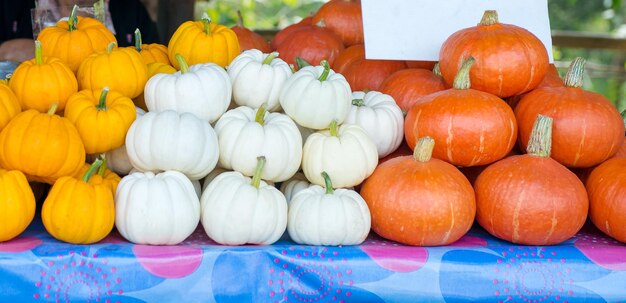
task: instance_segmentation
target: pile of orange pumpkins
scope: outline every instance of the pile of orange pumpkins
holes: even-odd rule
[[[0,83],[0,214],[0,241],[8,241],[23,232],[35,216],[35,198],[28,182],[42,182],[52,185],[40,213],[47,232],[61,241],[78,244],[98,243],[116,227],[122,236],[135,244],[178,245],[201,223],[209,237],[222,245],[272,244],[286,232],[298,243],[317,245],[353,245],[361,243],[371,230],[385,238],[409,245],[433,246],[450,244],[465,235],[475,221],[494,236],[510,242],[531,245],[553,245],[568,240],[580,230],[588,217],[605,234],[626,243],[626,159],[625,122],[615,106],[602,95],[581,89],[585,60],[577,57],[562,80],[549,60],[544,46],[533,34],[519,27],[499,22],[496,11],[486,11],[479,25],[453,33],[442,46],[439,62],[372,60],[365,58],[360,1],[331,0],[310,16],[283,29],[269,42],[240,24],[230,28],[205,19],[182,23],[167,45],[143,44],[137,31],[135,47],[117,48],[114,36],[97,20],[72,16],[39,33],[34,59],[20,64],[6,85]]]

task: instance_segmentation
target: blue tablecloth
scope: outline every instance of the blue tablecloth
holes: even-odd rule
[[[48,235],[39,223],[33,223],[25,233],[18,238],[0,245],[0,302],[310,302],[457,302],[470,300],[490,302],[626,302],[626,246],[602,235],[589,225],[574,238],[558,246],[535,247],[513,245],[493,238],[477,227],[459,241],[450,246],[425,248],[403,246],[382,239],[373,234],[360,246],[338,247],[321,247],[297,245],[285,237],[275,245],[231,247],[217,245],[208,238],[200,228],[181,245],[172,247],[135,245],[127,242],[115,232],[99,243],[92,245],[71,245],[57,241]]]

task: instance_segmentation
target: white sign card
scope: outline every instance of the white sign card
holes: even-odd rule
[[[361,0],[362,7],[366,58],[371,59],[438,61],[440,48],[444,41],[453,33],[464,28],[475,26],[479,23],[485,10],[497,10],[499,17],[499,22],[517,25],[528,30],[537,36],[545,45],[552,63],[552,43],[548,11],[547,0],[384,0]]]

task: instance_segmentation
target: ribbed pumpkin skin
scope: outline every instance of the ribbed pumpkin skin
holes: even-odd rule
[[[300,22],[292,24],[280,30],[275,34],[270,43],[272,50],[277,50],[279,46],[283,43],[286,38],[298,29],[312,26],[312,16],[304,17]]]
[[[20,103],[15,95],[11,89],[7,85],[0,83],[0,131],[9,123],[11,119],[17,115],[22,111]]]
[[[279,57],[289,64],[295,64],[295,58],[300,57],[314,66],[319,65],[321,60],[326,59],[331,67],[344,47],[343,43],[339,37],[327,28],[315,26],[305,27],[296,30],[283,41],[277,49],[279,53]]]
[[[358,45],[353,45],[346,48],[342,50],[337,58],[333,63],[331,67],[335,72],[343,74],[350,65],[357,61],[365,59],[365,49],[363,44],[356,44]]]
[[[470,184],[460,171],[453,166],[443,161],[433,158],[425,163],[417,161],[411,156],[403,156],[391,159],[379,165],[371,176],[363,183],[360,193],[367,203],[372,217],[372,229],[382,237],[408,245],[431,246],[446,245],[457,240],[467,233],[473,223],[476,209],[474,192]]]
[[[41,43],[44,57],[55,57],[60,59],[67,64],[72,71],[76,73],[82,61],[95,51],[104,50],[110,42],[117,42],[115,36],[100,22],[93,18],[77,16],[78,20],[76,26],[76,30],[69,32],[69,26],[67,21],[59,21],[55,26],[51,26],[43,29],[37,37]]]
[[[349,46],[362,43],[364,42],[363,23],[361,9],[361,5],[359,1],[345,0],[331,0],[322,5],[313,17],[312,24],[317,24],[322,21],[325,25],[325,26],[339,36],[342,40],[345,46]]]
[[[172,74],[176,72],[176,69],[170,65],[158,62],[147,63],[147,78],[149,79],[156,74],[161,73]],[[147,106],[145,102],[144,94],[143,91],[140,95],[133,99],[134,104],[145,111],[148,111]]]
[[[157,62],[169,65],[170,64],[167,47],[165,45],[154,43],[150,44],[143,44],[141,49],[140,54],[144,60],[145,64],[149,64],[155,62]],[[131,46],[130,48],[135,48]]]
[[[35,209],[35,198],[26,178],[22,172],[15,170],[7,171],[0,168],[0,242],[8,241],[22,233],[28,226],[34,217]]]
[[[219,65],[223,67],[227,66],[241,51],[237,36],[234,31],[227,27],[213,22],[209,24],[211,34],[207,34],[204,30],[204,21],[186,21],[178,27],[172,36],[168,44],[168,52],[169,60],[176,69],[180,69],[179,64],[175,57],[178,54],[182,55],[185,59],[189,66],[201,63],[206,63],[211,62]]]
[[[410,68],[397,71],[392,74],[383,81],[380,86],[380,91],[393,97],[396,103],[404,112],[408,112],[413,105],[422,97],[435,92],[442,91],[446,89],[445,83],[441,77],[437,76],[430,70],[414,68]]]
[[[476,218],[479,224],[495,237],[517,244],[534,245],[551,245],[560,243],[572,237],[581,229],[587,217],[588,209],[588,200],[584,186],[577,176],[551,158],[546,158],[527,155],[519,155],[506,158],[489,166],[480,174],[475,182],[474,187],[476,193],[477,213]]]
[[[16,116],[0,133],[0,166],[7,169],[14,169],[22,171],[30,181],[37,181],[52,184],[60,177],[72,175],[81,168],[85,161],[85,149],[77,130],[68,119],[59,116],[40,113],[34,110],[27,110]]]
[[[617,159],[611,159],[601,164],[593,170],[586,182],[586,186],[590,201],[589,216],[594,225],[606,234],[619,241],[626,243],[626,211],[626,158],[621,158]]]
[[[97,242],[106,237],[111,231],[114,224],[115,214],[113,194],[108,186],[96,183],[92,180],[88,183],[70,176],[60,178],[52,187],[42,207],[42,220],[45,228],[55,239],[74,244],[88,244]]]

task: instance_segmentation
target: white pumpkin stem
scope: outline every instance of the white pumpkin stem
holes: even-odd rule
[[[201,19],[204,25],[204,31],[207,35],[211,35],[210,27],[210,23],[213,21],[211,19],[206,12],[202,15]]]
[[[364,99],[360,98],[362,99],[353,99],[352,101],[352,105],[359,107],[361,107],[365,105]]]
[[[73,31],[76,29],[76,26],[78,22],[78,18],[77,13],[79,7],[77,6],[79,5],[74,5],[71,11],[68,21],[68,31],[72,32]]]
[[[107,163],[106,155],[107,154],[104,153],[100,154],[99,159],[103,160],[102,161],[102,165],[99,167],[98,171],[98,175],[101,175],[99,176],[104,177],[106,171]]]
[[[135,32],[134,30],[135,43],[135,47],[138,52],[141,52],[142,50],[142,36],[139,28],[136,28]]]
[[[96,107],[96,108],[98,111],[102,111],[107,109],[106,99],[109,91],[109,87],[104,87],[101,92],[99,102]]]
[[[338,122],[335,120],[333,120],[330,125],[329,127],[330,135],[336,137],[338,136]]]
[[[497,24],[499,23],[499,20],[497,11],[493,10],[486,10],[483,15],[479,25],[486,26]]]
[[[255,122],[259,123],[262,126],[264,126],[264,122],[267,104],[265,103],[263,103],[257,110],[255,118]]]
[[[93,174],[100,168],[103,163],[103,160],[99,159],[96,159],[91,165],[85,174],[83,175],[82,180],[83,181],[87,183],[90,179]]]
[[[572,61],[564,78],[564,84],[566,87],[579,88],[583,86],[583,77],[585,69],[586,60],[581,57],[577,57]]]
[[[41,42],[38,40],[36,40],[35,43],[35,61],[37,65],[39,65],[43,64],[43,58]]]
[[[428,136],[426,136],[419,139],[416,144],[413,155],[414,159],[420,162],[425,163],[431,160],[433,151],[434,149],[435,143],[434,139]]]
[[[54,115],[55,114],[59,104],[57,103],[53,103],[49,109],[47,113],[47,114],[52,115]]]
[[[542,115],[538,115],[536,119],[532,129],[527,147],[527,153],[532,156],[542,157],[546,158],[550,157],[551,152],[552,138],[552,129],[553,119],[550,117]]]
[[[327,60],[322,60],[320,63],[320,65],[324,67],[324,70],[318,79],[318,80],[322,82],[327,80],[330,70],[330,66]]]
[[[325,182],[326,194],[333,194],[334,192],[334,191],[331,179],[329,175],[324,171],[321,174],[324,179]]]
[[[264,156],[260,156],[258,157],[257,158],[257,164],[252,180],[251,185],[258,189],[260,187],[261,175],[266,162],[266,158]]]
[[[107,46],[106,50],[108,54],[112,54],[111,53],[115,47],[116,46],[116,42],[110,42]]]
[[[471,87],[470,70],[475,61],[475,57],[471,56],[465,60],[462,65],[454,79],[453,86],[454,89],[463,90],[472,88]]]
[[[189,67],[188,64],[184,58],[181,54],[177,53],[175,56],[176,59],[180,67],[181,74],[184,74],[188,72],[189,71]]]
[[[269,65],[272,61],[273,60],[279,56],[279,53],[277,52],[273,52],[269,54],[268,55],[262,62],[263,65]]]

